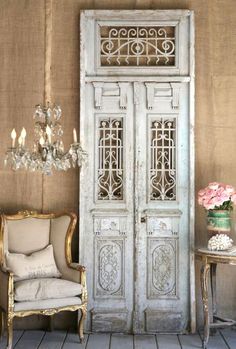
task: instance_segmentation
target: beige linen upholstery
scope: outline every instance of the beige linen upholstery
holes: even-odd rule
[[[67,234],[67,232],[70,222],[70,217],[68,216],[62,216],[52,219],[51,220],[50,242],[53,246],[54,250],[54,255],[58,268],[62,275],[62,278],[64,278],[68,280],[76,282],[80,282],[80,273],[75,273],[73,269],[69,268],[67,262],[65,254],[65,242]]]
[[[13,337],[13,319],[16,317],[22,317],[37,314],[50,316],[62,311],[75,311],[80,310],[81,314],[78,323],[78,331],[81,341],[84,337],[83,330],[83,325],[87,310],[87,293],[85,267],[76,263],[72,263],[71,252],[71,242],[77,219],[75,214],[71,213],[55,214],[41,214],[26,211],[15,215],[1,215],[0,248],[0,312],[4,312],[6,316],[7,332],[7,349],[12,349]],[[40,254],[50,243],[53,248],[53,258],[55,258],[54,264],[62,275],[62,279],[53,279],[45,281],[45,277],[32,279],[31,280],[15,281],[14,274],[5,270],[6,260],[7,253],[24,254],[23,258],[29,261],[31,253]],[[31,277],[33,272],[34,277],[38,276],[36,269],[27,276]],[[29,270],[33,265],[28,265]],[[61,281],[64,285],[58,285]],[[18,271],[22,272],[23,267]],[[43,257],[42,265],[45,261]]]
[[[67,298],[44,300],[28,302],[16,302],[14,305],[14,311],[27,311],[32,310],[49,309],[53,309],[63,307],[76,305],[80,305],[81,303],[81,298],[77,297],[69,297],[71,298]]]
[[[47,299],[67,298],[77,296],[82,293],[82,285],[77,283],[66,280],[51,278],[45,278],[39,279],[26,280],[15,282],[15,301],[35,301]]]
[[[62,275],[57,268],[54,257],[53,250],[53,245],[48,245],[47,247],[41,250],[37,251],[33,253],[28,256],[24,254],[6,252],[5,259],[6,257],[6,265],[14,274],[14,280],[16,281],[30,279],[51,277],[51,278],[55,277],[59,277]]]
[[[8,248],[9,252],[21,253],[26,254],[31,254],[31,253],[42,249],[46,247],[49,243],[50,224],[50,220],[41,219],[37,218],[27,218],[23,220],[15,220],[9,221],[11,220],[6,221],[7,227],[7,232]]]

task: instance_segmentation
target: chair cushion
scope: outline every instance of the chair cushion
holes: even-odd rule
[[[66,298],[45,300],[26,302],[16,302],[14,305],[14,311],[20,311],[48,309],[52,309],[69,306],[76,305],[80,305],[82,300],[78,297],[72,297],[70,298]]]
[[[50,234],[50,219],[30,218],[24,218],[26,219],[8,220],[6,222],[6,226],[4,229],[7,235],[6,239],[8,240],[8,248],[9,252],[16,253],[30,254],[36,251],[40,250],[44,248],[49,244]]]
[[[49,278],[45,278],[39,279],[26,280],[15,282],[15,301],[35,301],[40,300],[65,298],[77,296],[82,293],[82,288],[81,284],[61,279]]]
[[[38,278],[55,277],[60,277],[61,275],[57,268],[54,257],[52,245],[48,245],[45,249],[35,252],[28,256],[23,254],[14,253],[6,252],[6,266],[14,273],[14,277],[15,281],[30,279]]]

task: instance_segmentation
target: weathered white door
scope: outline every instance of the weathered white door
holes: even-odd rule
[[[92,331],[145,332],[182,332],[189,328],[191,320],[193,331],[195,322],[194,313],[194,283],[191,287],[194,275],[192,253],[193,227],[193,80],[192,15],[190,11],[84,11],[81,17],[81,142],[88,152],[88,161],[81,171],[80,194],[80,259],[87,266],[89,299],[88,326]]]

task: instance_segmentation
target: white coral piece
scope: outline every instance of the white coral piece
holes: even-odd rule
[[[208,242],[208,249],[214,251],[223,251],[228,249],[232,247],[233,243],[233,241],[228,235],[224,234],[218,234],[214,236],[210,238],[210,239]]]

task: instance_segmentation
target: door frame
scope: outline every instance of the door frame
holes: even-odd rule
[[[85,98],[85,86],[87,82],[112,81],[128,82],[129,81],[148,81],[159,82],[174,81],[180,82],[185,81],[189,81],[189,203],[189,264],[190,310],[191,331],[193,334],[196,330],[195,273],[194,250],[194,240],[195,234],[194,230],[195,220],[195,137],[194,133],[195,107],[195,43],[194,12],[189,10],[131,10],[82,10],[80,20],[80,141],[85,149],[87,141],[85,131],[87,126],[86,121]],[[173,71],[173,75],[167,77],[164,71],[154,76],[146,72],[146,76],[142,73],[138,76],[133,76],[127,77],[121,73],[121,75],[115,76],[110,72],[106,74],[86,75],[86,51],[85,42],[86,22],[87,18],[94,18],[113,19],[122,18],[122,15],[131,15],[135,18],[145,15],[153,19],[169,19],[178,16],[189,16],[189,70],[189,74],[183,76]],[[79,254],[81,263],[83,263],[84,257],[84,250],[85,246],[83,237],[84,225],[83,219],[80,219],[80,233]],[[82,167],[80,173],[80,190],[79,203],[86,199],[86,195],[83,190],[83,185],[86,185],[86,175],[85,167]],[[82,205],[80,205],[80,218],[84,214]],[[94,44],[92,39],[90,45]]]

